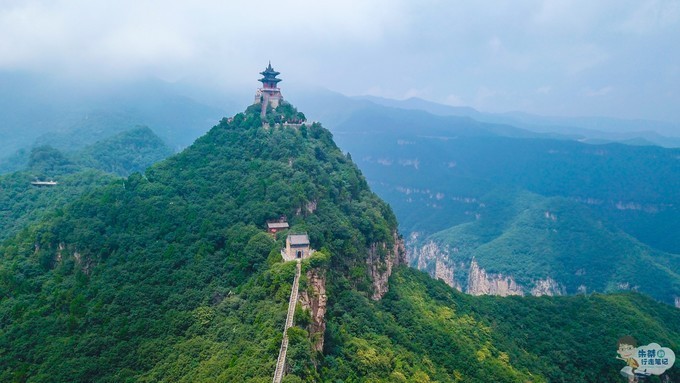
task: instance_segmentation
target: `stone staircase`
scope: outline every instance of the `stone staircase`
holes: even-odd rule
[[[290,296],[287,315],[284,330],[283,337],[280,349],[273,381],[273,383],[280,383],[282,380],[285,367],[285,363],[288,344],[287,330],[293,325],[294,314],[298,298],[299,280],[301,272],[301,265],[299,261],[297,261],[296,268],[296,272]]]

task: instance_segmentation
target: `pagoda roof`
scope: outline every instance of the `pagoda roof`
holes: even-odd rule
[[[264,71],[259,73],[262,74],[264,76],[270,75],[275,77],[276,76],[280,74],[280,72],[274,70],[271,65],[271,62],[269,62],[268,67],[266,67]]]
[[[258,80],[259,81],[264,83],[265,82],[272,82],[277,83],[283,80],[275,78],[277,77],[276,76],[280,74],[280,72],[274,70],[271,65],[270,61],[268,65],[263,72],[259,73],[264,76],[263,78]]]
[[[272,78],[269,78],[265,76],[261,79],[257,80],[264,83],[265,82],[273,82],[277,83],[283,80],[280,79],[271,77]]]

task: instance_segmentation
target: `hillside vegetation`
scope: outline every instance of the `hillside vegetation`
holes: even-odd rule
[[[2,246],[0,321],[0,348],[8,351],[0,356],[4,371],[1,380],[114,381],[137,380],[149,373],[148,379],[195,381],[200,374],[231,376],[229,381],[242,382],[248,378],[272,374],[294,268],[266,260],[273,249],[278,261],[277,244],[260,230],[266,220],[287,214],[294,229],[308,232],[314,248],[326,248],[333,253],[334,283],[373,294],[365,259],[368,246],[377,243],[393,244],[396,221],[388,206],[369,191],[357,168],[334,146],[330,134],[317,124],[295,128],[264,129],[256,110],[224,121],[190,148],[147,171],[146,175],[134,174],[125,181],[98,190],[59,210]],[[239,361],[231,370],[193,370],[213,346],[218,342],[223,354],[222,362]],[[241,323],[216,339],[213,332],[203,337],[204,327],[215,324]]]
[[[524,287],[524,294],[530,294],[542,278],[549,277],[559,282],[559,290],[552,293],[572,294],[633,289],[644,293],[660,301],[675,305],[675,297],[680,296],[680,255],[659,251],[643,243],[614,226],[604,223],[586,207],[579,203],[563,197],[544,197],[524,191],[507,190],[486,195],[479,200],[484,207],[478,209],[479,218],[433,234],[426,239],[440,247],[439,251],[450,256],[444,261],[453,271],[453,277],[457,285],[469,289],[469,269],[472,259],[489,274],[511,276],[515,282]],[[437,261],[422,254],[417,260],[426,264],[426,269],[434,274]]]
[[[135,172],[142,171],[152,164],[171,155],[170,149],[148,128],[137,128],[98,142],[79,151],[65,153],[50,146],[38,146],[25,155],[25,159],[18,162],[15,167],[20,170],[0,177],[0,240],[10,237],[29,224],[38,220],[55,209],[73,201],[79,196],[98,187],[114,182],[120,176],[125,176]],[[37,180],[53,180],[59,183],[55,187],[36,187],[30,183]]]
[[[0,380],[23,382],[271,382],[280,343],[295,264],[282,262],[279,252],[285,236],[271,237],[262,230],[266,221],[286,214],[294,232],[306,231],[318,254],[303,263],[302,291],[312,292],[309,272],[324,276],[327,300],[323,351],[316,351],[310,314],[299,307],[295,326],[289,330],[288,373],[284,382],[570,382],[615,381],[622,364],[614,358],[618,337],[631,334],[641,342],[654,341],[676,349],[680,343],[680,311],[635,294],[519,299],[465,296],[420,272],[399,266],[397,223],[388,205],[373,194],[355,164],[335,146],[330,133],[317,123],[295,126],[263,125],[256,107],[224,120],[186,150],[124,180],[103,186],[56,211],[0,245]],[[375,297],[376,277],[390,275],[388,291]],[[680,379],[677,367],[668,372],[670,379]]]

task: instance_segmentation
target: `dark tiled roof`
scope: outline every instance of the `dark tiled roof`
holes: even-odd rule
[[[292,234],[288,236],[288,240],[291,245],[309,245],[309,239],[307,234]]]

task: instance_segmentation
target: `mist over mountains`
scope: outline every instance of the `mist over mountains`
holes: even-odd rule
[[[197,101],[187,96],[182,86],[152,79],[112,84],[104,80],[100,83],[80,83],[56,79],[44,76],[3,73],[0,77],[0,86],[3,90],[0,101],[0,158],[6,157],[20,149],[38,145],[51,145],[59,149],[74,150],[121,132],[141,125],[149,127],[169,145],[177,150],[187,146],[206,131],[205,126],[216,122],[228,112],[234,113],[236,106],[225,103],[218,107]]]
[[[544,211],[535,212],[557,222],[552,231],[570,233],[577,225],[589,229],[588,242],[605,234],[614,242],[630,243],[624,246],[633,258],[645,258],[650,253],[667,254],[638,264],[666,265],[657,270],[672,282],[665,291],[654,296],[674,305],[680,294],[674,269],[680,246],[679,180],[676,126],[672,123],[594,118],[555,118],[516,113],[488,114],[470,108],[452,107],[415,99],[400,101],[371,97],[348,97],[322,89],[293,88],[284,96],[297,99],[311,120],[325,121],[341,148],[353,156],[375,191],[392,205],[399,219],[401,232],[408,240],[411,264],[442,278],[462,291],[477,292],[471,284],[524,283],[511,293],[529,294],[537,285],[550,280],[552,294],[639,288],[646,278],[639,280],[632,262],[622,270],[581,283],[566,274],[585,274],[587,261],[615,256],[609,249],[566,240],[548,244],[531,243],[536,238],[520,240],[528,257],[521,272],[509,267],[508,262],[495,260],[499,254],[519,251],[518,245],[499,240],[529,230],[525,223],[519,226],[510,222],[524,222],[522,209],[511,207],[533,194]],[[186,84],[149,80],[125,83],[99,90],[92,84],[69,88],[63,83],[33,76],[15,77],[7,75],[2,78],[8,88],[16,90],[16,97],[5,97],[2,112],[7,117],[1,133],[14,139],[3,140],[4,158],[0,159],[0,169],[11,169],[26,160],[31,146],[47,145],[69,152],[140,124],[145,124],[177,151],[204,133],[205,124],[238,107],[237,96],[204,91]],[[583,254],[583,261],[566,268],[530,267],[542,251],[557,254]],[[581,215],[565,227],[555,211],[564,211],[566,202]],[[484,281],[470,282],[472,260],[488,276]],[[462,247],[449,233],[464,229],[471,241]],[[496,249],[493,258],[478,252],[485,246]],[[500,215],[493,212],[499,209],[506,212]]]
[[[90,81],[80,83],[48,76],[2,72],[0,76],[0,86],[3,90],[0,101],[0,159],[9,156],[19,149],[39,145],[50,144],[61,149],[76,148],[142,124],[149,127],[175,149],[185,147],[206,131],[204,125],[214,123],[224,116],[245,108],[250,97],[244,92],[230,94],[223,91],[182,83],[173,83],[151,78],[121,81],[117,83],[103,80],[99,83]],[[680,147],[680,127],[678,123],[637,120],[620,120],[608,118],[564,118],[536,116],[522,113],[490,114],[467,108],[442,105],[415,98],[401,101],[372,97],[348,97],[324,89],[292,86],[286,96],[298,101],[298,105],[314,120],[324,121],[333,132],[336,125],[358,112],[369,113],[388,107],[401,110],[402,116],[408,115],[427,120],[437,116],[468,117],[480,122],[510,126],[538,133],[544,133],[546,137],[557,137],[591,143],[620,142],[633,145],[659,145],[667,147]]]
[[[383,106],[364,99],[343,99],[336,95],[329,95],[324,105],[338,105],[349,111],[345,116],[328,106],[322,113],[332,122],[337,143],[352,154],[376,192],[388,201],[398,216],[402,233],[406,236],[411,264],[459,289],[473,294],[526,295],[557,295],[632,289],[647,292],[672,305],[680,304],[679,264],[680,198],[676,191],[680,189],[680,150],[652,145],[633,132],[641,140],[613,142],[616,133],[598,132],[598,137],[609,135],[608,141],[582,136],[584,130],[563,128],[576,120],[552,119],[561,125],[537,127],[533,124],[551,122],[548,118],[531,117],[532,124],[512,125],[510,118],[484,114],[465,109],[439,107],[437,115],[413,109],[414,100],[403,102],[378,100]],[[599,123],[608,130],[617,120],[582,119],[587,124]],[[646,287],[644,280],[664,280],[664,288]],[[481,122],[464,114],[485,118],[495,122]],[[664,144],[672,146],[673,138],[664,137]],[[627,122],[621,131],[629,130],[633,122]],[[660,123],[660,127],[672,130],[672,125]],[[393,105],[406,105],[406,110]]]

